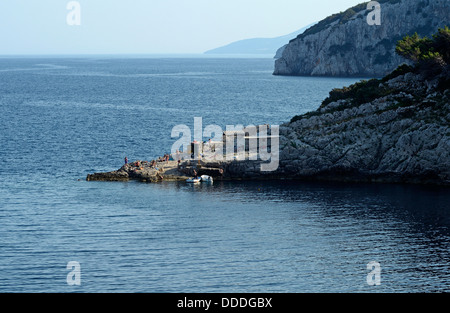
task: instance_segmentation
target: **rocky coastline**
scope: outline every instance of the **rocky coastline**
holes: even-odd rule
[[[194,175],[194,170],[200,175],[208,175],[217,180],[259,180],[268,179],[319,180],[351,182],[402,183],[450,186],[450,28],[440,29],[432,39],[417,36],[406,37],[398,43],[396,52],[414,61],[414,66],[404,64],[382,79],[365,80],[348,87],[333,90],[316,111],[293,117],[290,122],[280,125],[278,139],[278,167],[271,171],[263,172],[261,165],[268,162],[250,160],[246,158],[223,161],[189,160],[169,161],[167,155],[164,160],[138,161],[125,165],[117,171],[87,175],[87,181],[117,181],[136,180],[144,182],[175,181],[184,181]]]
[[[239,160],[216,162],[190,160],[178,162],[174,161],[161,161],[152,166],[152,162],[139,161],[128,164],[113,172],[91,174],[87,176],[87,181],[120,181],[135,180],[144,182],[183,181],[193,176],[193,169],[197,170],[199,175],[210,175],[216,180],[294,179],[358,182],[405,183],[450,186],[450,92],[448,88],[440,89],[439,80],[426,81],[421,75],[409,72],[384,80],[375,80],[367,84],[376,84],[376,88],[390,93],[357,106],[352,99],[343,99],[324,104],[316,111],[295,117],[290,122],[280,126],[280,160],[278,169],[273,172],[260,172],[261,161]]]
[[[420,0],[378,0],[381,6],[381,25],[368,25],[367,18],[369,11],[366,2],[339,13],[330,16],[311,27],[288,43],[277,52],[274,71],[274,75],[298,76],[331,76],[354,77],[383,77],[400,65],[405,62],[404,58],[395,53],[396,42],[407,34],[411,35],[416,32],[422,36],[429,36],[436,32],[438,28],[447,25],[450,14],[450,1]]]

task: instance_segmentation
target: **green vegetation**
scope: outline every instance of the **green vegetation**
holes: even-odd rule
[[[419,74],[426,79],[437,77],[439,80],[437,89],[445,93],[450,87],[450,28],[446,26],[439,30],[431,39],[426,37],[420,37],[417,33],[411,36],[406,36],[397,42],[396,53],[412,61],[412,66],[404,64],[382,79],[363,80],[348,87],[334,89],[329,93],[329,97],[324,100],[320,108],[324,108],[329,104],[341,100],[346,100],[346,104],[331,110],[330,112],[356,106],[367,103],[379,98],[394,94],[398,90],[388,88],[384,83],[396,77],[410,73]],[[302,115],[296,116],[290,122],[321,114],[319,110]],[[414,102],[409,99],[397,99],[397,106],[407,106]],[[412,91],[413,95],[418,101],[422,95],[417,95]],[[380,56],[380,60],[385,56]]]
[[[450,28],[446,26],[442,29],[439,29],[438,33],[437,34],[433,36],[433,47],[442,57],[447,64],[450,64]]]
[[[381,80],[377,79],[373,79],[368,81],[362,81],[347,87],[340,89],[335,89],[331,91],[328,98],[323,101],[321,108],[325,107],[329,103],[344,99],[350,100],[353,105],[361,104],[373,101],[373,100],[390,94],[394,92],[380,84],[401,75],[411,72],[421,74],[426,78],[439,75],[447,70],[447,76],[439,82],[442,87],[448,86],[449,81],[448,72],[448,64],[450,64],[450,28],[444,27],[435,34],[432,39],[426,37],[422,38],[416,33],[412,36],[407,36],[398,42],[396,49],[397,53],[414,62],[415,66],[410,66],[405,64],[400,66],[390,74]],[[380,60],[384,57],[380,55]]]
[[[337,21],[341,24],[344,24],[350,20],[353,16],[362,11],[367,9],[367,2],[353,7],[345,11],[329,16],[313,26],[308,29],[302,34],[296,38],[303,38],[309,35],[315,34],[331,26],[331,24]]]
[[[392,72],[380,80],[382,81],[383,83],[388,81],[399,76],[404,75],[409,72],[411,72],[413,71],[413,67],[409,65],[405,64],[402,64],[396,69]]]
[[[376,79],[369,80],[364,80],[360,82],[354,84],[350,86],[339,89],[334,89],[329,93],[329,97],[322,102],[321,108],[322,108],[329,104],[329,103],[344,99],[351,99],[352,105],[358,105],[372,101],[377,98],[391,94],[394,91],[384,88],[379,88],[380,80]]]
[[[408,35],[398,42],[396,49],[397,54],[402,56],[413,61],[414,62],[418,62],[423,55],[424,55],[425,51],[429,52],[432,42],[433,41],[427,38],[422,38],[416,33],[411,36]]]
[[[440,74],[447,65],[450,64],[450,30],[447,26],[439,30],[432,38],[424,37],[420,37],[416,32],[414,35],[405,37],[399,41],[396,48],[396,52],[400,55],[414,62],[415,64],[415,71],[421,74],[426,78]]]
[[[407,36],[398,42],[396,49],[396,52],[400,55],[417,63],[432,58],[439,57],[447,63],[450,63],[450,28],[446,26],[443,28],[439,29],[437,33],[430,39],[426,37],[421,38],[417,33],[411,36]]]

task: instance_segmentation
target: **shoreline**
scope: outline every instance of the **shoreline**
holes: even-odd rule
[[[180,162],[179,166],[177,161],[170,161],[156,162],[156,166],[152,167],[150,161],[137,161],[124,165],[118,170],[107,172],[100,172],[87,175],[86,181],[102,181],[107,182],[136,181],[146,183],[173,182],[184,182],[194,176],[193,172],[196,170],[199,176],[204,175],[210,176],[216,181],[287,181],[310,182],[353,183],[379,184],[392,185],[410,185],[423,186],[450,187],[450,182],[437,179],[434,175],[426,176],[404,176],[398,173],[388,173],[380,175],[371,175],[355,172],[326,172],[300,176],[283,174],[279,170],[273,173],[265,172],[267,173],[260,172],[256,169],[263,162],[259,161],[244,161],[207,162],[191,160]]]

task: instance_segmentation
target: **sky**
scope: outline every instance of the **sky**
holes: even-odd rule
[[[79,54],[197,54],[238,40],[258,37],[269,38],[288,34],[333,14],[365,1],[361,0],[136,0],[78,0],[80,11],[66,7],[71,0],[0,0],[0,55]],[[79,16],[80,25],[68,25],[67,16],[74,17]]]

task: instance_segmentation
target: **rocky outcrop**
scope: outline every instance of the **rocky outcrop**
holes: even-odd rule
[[[131,178],[130,177],[127,171],[122,169],[119,170],[110,172],[102,173],[100,173],[88,174],[86,180],[89,181],[127,181]]]
[[[424,80],[422,75],[409,72],[397,76],[393,75],[382,80],[375,80],[359,83],[356,88],[371,90],[381,95],[366,103],[358,103],[354,97],[331,102],[325,101],[319,110],[293,118],[291,122],[284,125],[280,128],[281,139],[280,167],[277,172],[268,174],[275,177],[317,179],[345,181],[427,183],[443,185],[450,185],[450,105],[449,74],[447,68],[447,80],[441,79]]]
[[[449,87],[450,75],[444,83],[438,79],[426,80],[418,73],[395,73],[381,80],[363,81],[352,88],[373,88],[382,95],[369,102],[359,103],[353,98],[341,99],[337,101],[327,101],[316,111],[294,117],[291,122],[280,126],[280,161],[278,169],[273,172],[261,172],[262,161],[238,160],[219,162],[183,161],[179,165],[174,161],[157,163],[153,168],[148,162],[131,163],[114,172],[87,175],[87,181],[112,181],[135,180],[146,182],[175,181],[183,181],[191,177],[195,168],[199,175],[210,175],[216,180],[249,180],[280,179],[399,183],[429,184],[445,186],[450,186],[450,92]]]
[[[339,76],[382,77],[391,71],[406,60],[395,54],[395,46],[397,41],[407,34],[412,34],[416,32],[423,36],[429,36],[448,23],[450,14],[450,0],[378,0],[381,6],[381,25],[370,26],[367,22],[367,3],[356,6],[346,11],[329,17],[310,28],[293,40],[281,50],[282,54],[275,62],[274,75]]]
[[[279,59],[282,58],[284,51],[288,45],[287,44],[281,47],[277,50],[275,55],[274,57],[275,59]]]
[[[384,78],[358,82],[348,87],[332,90],[319,109],[293,118],[290,122],[280,126],[278,131],[248,136],[250,148],[250,138],[259,137],[260,152],[243,149],[242,153],[228,155],[232,161],[212,162],[203,160],[135,162],[124,166],[118,171],[88,175],[86,180],[116,181],[132,179],[149,182],[185,180],[195,174],[212,176],[216,180],[293,179],[429,184],[450,186],[450,28],[441,29],[432,40],[406,37],[399,43],[397,51],[415,61],[414,66],[402,65]],[[269,162],[247,160],[252,157],[265,156],[269,150],[278,167],[269,172],[264,172],[261,164]],[[416,54],[418,46],[422,49],[420,54]]]
[[[179,168],[177,162],[173,161],[163,162],[156,162],[154,163],[146,161],[135,161],[135,162],[122,166],[119,170],[103,173],[88,174],[86,178],[87,181],[124,181],[135,180],[143,182],[150,182],[171,181],[185,180],[188,178]]]

